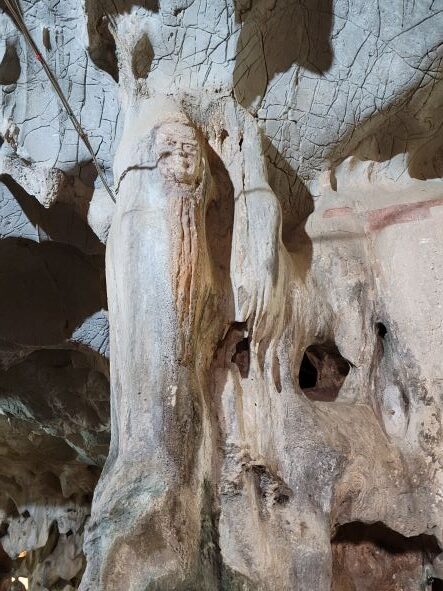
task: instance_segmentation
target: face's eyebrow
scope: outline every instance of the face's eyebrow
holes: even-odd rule
[[[184,138],[174,138],[174,141],[186,145],[191,145],[196,147],[200,146],[199,145],[198,141],[190,139]],[[160,144],[168,140],[166,139],[162,140],[160,140]]]

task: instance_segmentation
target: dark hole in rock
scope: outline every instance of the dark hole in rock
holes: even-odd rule
[[[224,129],[223,129],[220,135],[220,138],[222,144],[229,136],[229,133]]]
[[[432,586],[432,591],[443,591],[443,580],[439,579],[433,579]]]
[[[249,373],[250,357],[250,348],[249,339],[246,337],[241,340],[237,343],[235,348],[235,352],[232,358],[232,362],[236,364],[238,367],[242,378],[247,378]]]
[[[308,398],[315,401],[334,401],[337,397],[346,377],[350,370],[351,364],[340,353],[335,343],[330,341],[320,344],[315,344],[308,347],[304,353],[299,373],[299,383],[300,387]]]
[[[426,580],[426,572],[424,566],[440,553],[440,549],[435,538],[426,534],[410,537],[406,537],[392,530],[381,523],[377,523],[368,525],[360,522],[353,522],[339,527],[332,541],[333,569],[333,579],[331,591],[375,591],[399,591],[403,589],[421,589]]]
[[[28,510],[26,510],[22,513],[22,517],[25,519],[28,519],[30,516],[30,514]]]
[[[133,50],[132,57],[132,69],[133,73],[136,78],[146,78],[150,71],[151,65],[154,55],[153,49],[148,37],[145,33],[137,42]]]
[[[278,504],[283,505],[287,503],[290,499],[289,495],[284,493],[282,494],[276,494],[275,499],[275,503]]]
[[[43,27],[42,36],[42,41],[45,48],[49,51],[52,49],[51,44],[50,33],[48,28],[47,27]]]
[[[384,339],[387,333],[387,329],[385,325],[383,323],[379,322],[377,322],[376,325],[376,329],[378,336],[382,339]]]
[[[318,373],[316,368],[311,361],[306,351],[303,357],[302,362],[300,367],[299,376],[299,383],[302,390],[313,388],[317,385]]]

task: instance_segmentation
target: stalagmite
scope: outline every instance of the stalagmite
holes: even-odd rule
[[[443,587],[442,426],[442,211],[442,10],[436,1],[406,2],[234,0],[197,3],[190,0],[10,1],[0,4],[0,278],[0,588],[8,591],[26,583],[31,591],[294,591],[436,591]],[[55,93],[47,72],[51,71],[61,90]],[[25,39],[28,30],[38,51]]]

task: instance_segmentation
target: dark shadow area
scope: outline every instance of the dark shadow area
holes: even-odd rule
[[[376,325],[376,331],[378,336],[382,339],[384,339],[387,334],[387,329],[385,325],[381,322],[377,322]]]
[[[12,570],[13,562],[9,556],[5,551],[0,543],[0,591],[6,591],[8,587],[7,587],[9,583]],[[3,535],[0,531],[0,538]]]
[[[114,16],[129,13],[133,7],[140,7],[157,13],[159,9],[159,0],[86,0],[85,5],[89,43],[88,51],[91,59],[98,68],[108,73],[118,83],[119,77],[116,43],[113,33],[115,26]],[[146,36],[145,34],[137,44],[135,63],[133,58],[133,70],[136,78],[146,78],[153,56],[149,41],[147,46],[144,40]]]
[[[309,356],[305,353],[303,357],[299,372],[299,384],[302,390],[314,388],[317,384],[318,378],[318,372],[315,366],[310,360]]]
[[[375,322],[375,330],[377,337],[376,346],[375,344],[376,350],[376,355],[380,361],[385,352],[385,347],[387,343],[385,343],[385,339],[387,336],[387,329],[385,325],[381,322]]]
[[[0,339],[8,342],[31,346],[55,345],[65,341],[85,319],[106,306],[106,298],[104,280],[100,272],[102,261],[97,264],[96,257],[88,257],[73,247],[52,242],[37,243],[23,238],[7,238],[0,241],[0,272],[2,279],[2,288],[0,292]]]
[[[314,201],[312,196],[293,168],[278,151],[267,137],[263,136],[264,151],[266,160],[269,184],[280,202],[282,209],[282,241],[287,250],[295,256],[296,270],[303,278],[311,265],[312,259],[312,242],[305,230],[305,226],[308,218],[314,211]]]
[[[232,363],[236,364],[241,374],[243,373],[242,377],[247,377],[249,371],[250,353],[250,344],[248,327],[246,322],[232,322],[222,338],[217,345],[213,363],[214,368],[229,368]]]
[[[347,375],[348,375],[351,365],[340,353],[334,342],[326,342],[321,344],[315,344],[308,347],[304,353],[299,372],[299,383],[300,387],[309,400],[331,402],[336,400]]]
[[[42,206],[34,197],[30,195],[16,182],[8,175],[1,175],[0,180],[9,191],[33,226],[42,230],[52,241],[72,245],[88,255],[97,255],[97,259],[101,258],[104,266],[104,259],[105,247],[96,236],[86,221],[87,211],[82,216],[70,203],[58,202],[54,203],[49,209]],[[85,199],[85,204],[91,199],[93,191],[92,186],[88,195]]]
[[[333,168],[350,156],[366,161],[385,162],[400,154],[407,154],[406,164],[410,177],[422,180],[441,178],[443,174],[443,69],[440,57],[433,63],[429,63],[426,69],[413,85],[384,109],[363,120],[342,137],[338,143],[331,147],[327,155]]]
[[[119,74],[117,54],[116,44],[110,29],[109,19],[105,16],[100,16],[92,26],[89,26],[89,18],[88,21],[89,43],[88,52],[93,63],[101,70],[107,72],[118,84],[119,78]]]
[[[8,85],[16,83],[20,77],[21,69],[20,62],[15,45],[8,40],[6,43],[6,49],[2,60],[0,64],[0,85]]]
[[[133,7],[139,7],[154,12],[159,12],[160,4],[159,0],[86,0],[86,9],[87,13],[92,7],[96,12],[113,16],[128,13],[130,13]]]
[[[246,108],[256,104],[263,98],[269,83],[275,74],[285,72],[295,63],[317,74],[325,73],[332,65],[333,53],[330,41],[333,14],[332,0],[314,0],[308,3],[303,3],[297,0],[236,0],[235,5],[236,22],[241,23],[241,30],[237,45],[237,50],[234,74],[234,90],[237,100]]]
[[[433,579],[432,584],[432,588],[431,586],[432,591],[443,591],[443,580],[439,579]]]
[[[407,537],[389,528],[381,522],[370,524],[366,524],[362,522],[352,522],[339,526],[332,540],[332,544],[344,543],[356,545],[367,542],[373,543],[391,554],[397,554],[412,551],[420,551],[431,557],[440,553],[440,548],[434,536],[423,534],[417,536]]]
[[[230,264],[232,248],[232,239],[234,215],[234,189],[229,174],[220,158],[205,139],[204,142],[211,175],[211,182],[208,208],[206,214],[206,231],[209,253],[218,282],[224,293],[223,300],[227,301],[231,294],[230,287]]]
[[[239,369],[242,378],[247,378],[249,374],[250,358],[250,338],[244,338],[236,343],[234,356],[233,354],[232,358],[232,362],[236,364]]]
[[[148,36],[145,34],[140,37],[135,46],[132,56],[132,69],[134,77],[138,79],[142,79],[147,77],[150,71],[151,65],[154,55],[153,49]]]
[[[392,530],[381,523],[369,524],[358,522],[352,522],[339,527],[332,541],[333,567],[333,579],[331,591],[399,591],[403,589],[427,589],[429,581],[425,565],[430,563],[434,557],[440,553],[439,545],[434,537],[426,534],[410,537],[406,537]]]

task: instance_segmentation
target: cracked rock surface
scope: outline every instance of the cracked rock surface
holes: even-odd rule
[[[87,135],[117,201],[114,205],[39,62],[16,29],[3,1],[0,7],[0,590],[58,591],[239,590],[246,591],[434,591],[443,588],[442,344],[443,100],[442,56],[443,6],[438,0],[210,0],[19,0],[23,18]]]

